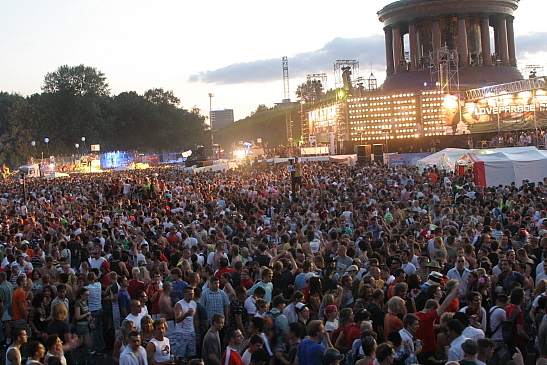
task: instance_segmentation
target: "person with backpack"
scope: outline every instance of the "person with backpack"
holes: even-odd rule
[[[504,341],[508,343],[512,347],[518,347],[522,352],[525,348],[525,346],[530,339],[525,330],[525,318],[524,313],[521,308],[521,306],[524,300],[524,290],[521,288],[516,288],[511,291],[510,302],[505,308],[506,314],[506,320],[502,326]]]
[[[505,308],[507,305],[508,297],[504,294],[498,294],[496,298],[496,304],[489,310],[487,330],[486,334],[488,338],[489,338],[496,343],[503,343],[502,326],[503,323],[506,319],[506,315]]]
[[[279,345],[286,340],[287,335],[289,330],[289,324],[288,320],[286,316],[283,312],[284,307],[285,309],[286,301],[281,293],[273,298],[272,303],[272,309],[267,313],[267,317],[271,318],[272,326],[274,330],[276,338],[276,345]]]

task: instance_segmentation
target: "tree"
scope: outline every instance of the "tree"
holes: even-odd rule
[[[300,101],[311,102],[315,102],[321,99],[322,96],[324,95],[322,82],[319,80],[308,80],[297,87],[296,95]]]
[[[32,139],[29,124],[31,117],[29,105],[26,99],[18,95],[0,93],[0,164],[6,163],[13,168],[17,167],[25,163],[30,156],[30,143]]]
[[[180,99],[175,96],[171,90],[165,90],[161,88],[153,88],[155,89],[150,89],[145,92],[144,97],[145,100],[154,104],[164,104],[168,105],[177,106],[180,104]]]
[[[46,93],[57,94],[55,93],[77,96],[109,96],[109,86],[106,80],[106,76],[95,68],[86,66],[82,64],[77,66],[71,66],[65,65],[61,66],[55,71],[46,74],[42,90]]]

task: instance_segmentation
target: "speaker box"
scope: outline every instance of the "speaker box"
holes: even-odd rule
[[[357,163],[360,164],[370,163],[372,161],[371,154],[372,150],[372,146],[370,145],[359,145],[355,146],[355,152],[357,156]]]
[[[372,158],[374,162],[377,162],[384,163],[384,145],[382,144],[374,144],[372,147]]]

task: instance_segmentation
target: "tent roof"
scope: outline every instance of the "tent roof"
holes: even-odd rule
[[[547,154],[545,151],[541,151],[534,147],[516,147],[514,148],[506,148],[487,150],[473,150],[469,152],[470,158],[474,161],[494,162],[513,161],[517,161],[522,162],[543,160],[547,159]]]

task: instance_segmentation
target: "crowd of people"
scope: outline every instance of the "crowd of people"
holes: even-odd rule
[[[1,341],[5,347],[5,364],[85,364],[158,365],[182,363],[216,365],[271,365],[510,364],[547,363],[547,219],[545,183],[524,182],[504,187],[479,188],[466,178],[432,168],[423,172],[411,167],[349,166],[332,163],[310,163],[299,166],[298,181],[288,166],[257,163],[231,171],[190,175],[174,168],[78,175],[52,180],[28,179],[24,189],[17,179],[2,181],[0,192],[0,287]]]

